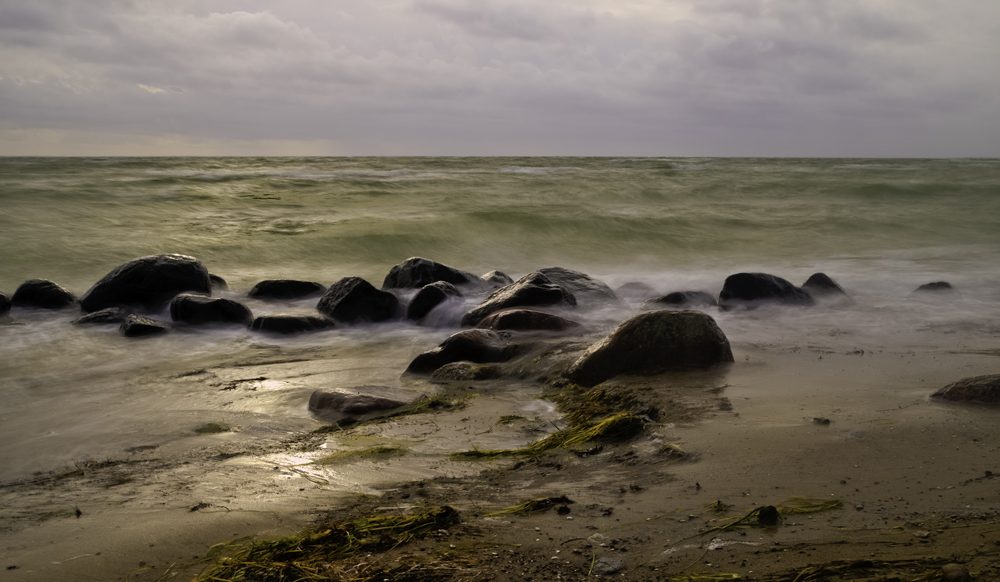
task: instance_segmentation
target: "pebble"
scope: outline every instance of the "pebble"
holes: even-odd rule
[[[942,575],[942,582],[967,582],[971,581],[971,577],[966,567],[960,564],[953,563],[944,565],[941,569]]]

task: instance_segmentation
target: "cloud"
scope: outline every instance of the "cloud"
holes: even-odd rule
[[[138,88],[139,87],[148,92],[153,94],[160,93],[165,93],[166,90],[155,87],[148,86],[143,84],[138,84]]]

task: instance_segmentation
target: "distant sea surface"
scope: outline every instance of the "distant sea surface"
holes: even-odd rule
[[[170,252],[194,256],[229,282],[229,296],[240,299],[258,280],[290,277],[330,284],[345,276],[360,276],[379,286],[392,265],[418,255],[479,274],[498,269],[516,277],[541,267],[559,266],[587,273],[614,287],[637,280],[663,292],[701,288],[717,295],[727,275],[747,271],[767,272],[800,284],[812,273],[825,272],[847,289],[861,306],[854,312],[811,320],[810,325],[857,330],[878,325],[896,334],[937,325],[944,343],[950,330],[974,328],[989,337],[1000,323],[1000,160],[621,158],[0,158],[0,291],[10,296],[25,279],[51,279],[79,295],[116,266],[138,256]],[[159,361],[229,353],[254,340],[246,331],[138,342],[69,325],[75,314],[15,310],[10,316],[20,325],[0,326],[0,433],[0,477],[17,476],[136,443],[133,432],[157,414],[148,403],[95,419],[126,397],[100,393],[101,380]],[[961,303],[907,308],[906,297],[917,285],[945,279],[960,291]],[[737,341],[763,341],[773,330],[717,313],[724,331]],[[312,341],[345,341],[337,330]],[[163,425],[163,436],[181,430]]]

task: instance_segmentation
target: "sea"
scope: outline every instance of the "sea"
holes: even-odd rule
[[[718,295],[727,276],[741,272],[767,272],[800,285],[814,272],[827,273],[857,302],[852,308],[727,313],[709,309],[740,355],[740,346],[776,345],[782,349],[847,337],[859,344],[909,348],[997,350],[1000,335],[1000,159],[536,158],[327,158],[289,157],[23,158],[0,158],[0,291],[10,297],[25,279],[49,279],[80,296],[117,265],[146,254],[177,253],[196,257],[229,284],[219,295],[247,302],[255,314],[278,312],[313,313],[316,299],[282,306],[246,300],[246,292],[260,280],[285,278],[331,283],[356,275],[379,287],[391,267],[410,257],[423,257],[480,275],[497,269],[515,278],[539,268],[557,266],[586,273],[616,289],[627,283],[645,283],[653,294],[699,289]],[[257,424],[293,433],[322,425],[306,408],[309,393],[301,387],[233,417],[232,404],[196,396],[187,382],[149,384],[138,380],[150,375],[183,378],[211,364],[261,350],[298,350],[341,346],[387,379],[399,377],[399,364],[458,330],[454,320],[440,327],[421,327],[403,322],[338,329],[288,338],[261,336],[244,329],[209,328],[144,339],[122,338],[115,327],[73,326],[80,311],[14,308],[0,326],[0,481],[18,480],[96,460],[124,457],[137,447],[197,439],[194,429],[214,419],[242,425],[247,439]],[[935,301],[910,297],[917,286],[947,280],[956,292]],[[580,313],[580,318],[610,329],[629,312]],[[628,295],[634,310],[648,297]],[[150,314],[169,321],[169,313]]]

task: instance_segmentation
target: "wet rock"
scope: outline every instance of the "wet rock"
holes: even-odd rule
[[[814,306],[814,301],[810,295],[786,280],[775,276],[763,273],[738,273],[727,278],[719,297],[719,304],[721,308],[726,309],[741,307],[752,309],[764,304],[773,304],[803,306]]]
[[[504,343],[501,337],[491,330],[473,329],[463,331],[452,335],[434,349],[419,355],[411,362],[406,371],[412,373],[429,373],[449,363],[460,361],[468,361],[476,363],[489,363],[502,361]]]
[[[559,332],[581,328],[581,324],[556,315],[539,311],[526,309],[510,309],[491,314],[480,321],[475,327],[482,329],[490,329],[496,331],[510,330],[517,331],[550,331]]]
[[[253,320],[249,327],[251,331],[282,334],[286,335],[319,331],[334,328],[336,323],[324,317],[279,314],[277,315],[259,316]]]
[[[995,404],[1000,402],[1000,374],[993,374],[965,378],[948,385],[934,393],[931,397],[960,402],[985,403]]]
[[[11,305],[15,307],[21,307],[51,309],[58,309],[70,306],[76,303],[76,297],[66,289],[51,281],[39,279],[31,279],[21,284],[11,298]]]
[[[203,324],[216,323],[248,325],[254,320],[251,310],[241,303],[229,299],[208,297],[200,295],[182,294],[174,298],[170,304],[170,313],[173,321],[191,324]]]
[[[627,303],[620,297],[606,284],[586,274],[559,267],[550,267],[537,270],[554,284],[561,286],[574,295],[580,307],[585,308],[599,307],[612,305],[629,310]]]
[[[0,316],[10,311],[11,307],[11,300],[4,294],[0,293]]]
[[[186,292],[210,294],[211,286],[208,271],[202,263],[193,257],[174,254],[163,254],[137,258],[114,269],[88,290],[80,300],[81,305],[85,311],[92,312],[109,307],[138,305],[150,309],[161,309],[176,295]]]
[[[503,272],[496,270],[494,270],[481,276],[481,279],[485,281],[491,288],[496,288],[508,285],[514,282],[514,280]]]
[[[831,303],[844,306],[855,305],[854,301],[846,291],[830,277],[824,273],[815,273],[808,278],[802,286],[801,289],[807,292],[811,297],[824,303]]]
[[[920,286],[908,295],[908,298],[917,299],[935,299],[956,298],[959,294],[950,283],[943,281],[939,281],[926,284]]]
[[[391,293],[379,290],[363,279],[356,277],[348,277],[342,279],[330,287],[320,300],[316,308],[324,315],[336,321],[353,324],[365,322],[379,322],[392,319],[398,306],[398,299]]]
[[[462,325],[471,326],[476,325],[490,314],[506,309],[516,307],[545,306],[576,307],[576,297],[564,288],[555,284],[544,275],[536,271],[525,276],[510,285],[498,289],[493,292],[478,306],[462,317]]]
[[[129,314],[119,328],[120,333],[127,337],[139,337],[162,334],[167,332],[169,328],[166,324],[150,319],[132,314]]]
[[[591,387],[621,374],[650,376],[673,370],[696,369],[734,361],[728,340],[713,318],[698,311],[670,311],[662,310],[636,315],[619,325],[608,337],[589,348],[568,370],[565,377],[585,387]]]
[[[488,364],[479,364],[467,361],[459,361],[443,365],[435,370],[431,375],[431,379],[435,381],[447,382],[452,381],[473,381],[493,379],[501,376],[501,372],[496,366]]]
[[[626,568],[624,561],[618,558],[608,557],[602,557],[593,562],[592,573],[598,576],[610,576],[618,573],[624,570]]]
[[[703,291],[681,291],[674,292],[648,300],[642,304],[641,309],[645,310],[670,308],[681,309],[704,307],[713,307],[718,305],[713,295]]]
[[[942,582],[970,582],[972,579],[968,569],[963,565],[955,563],[950,563],[941,567]]]
[[[419,289],[434,282],[443,281],[460,287],[466,285],[479,289],[485,289],[485,282],[477,276],[431,260],[419,257],[412,257],[403,262],[393,266],[383,282],[382,289]]]
[[[228,290],[228,285],[226,281],[220,276],[209,273],[210,287],[213,289],[224,290]]]
[[[248,297],[266,300],[291,300],[323,295],[327,290],[326,286],[316,282],[292,280],[265,280],[257,283],[248,293]]]
[[[407,311],[407,318],[414,321],[419,321],[429,314],[434,308],[448,300],[460,298],[462,294],[456,286],[450,283],[443,281],[439,281],[426,285],[414,296],[409,305]]]
[[[91,313],[73,321],[74,324],[83,325],[120,324],[128,317],[129,312],[122,308],[118,307],[111,307]]]
[[[309,411],[321,417],[326,417],[348,415],[354,416],[381,412],[394,409],[407,404],[405,401],[367,394],[358,393],[354,394],[317,390],[311,394],[308,405]],[[369,391],[373,389],[384,389],[384,387],[376,387],[360,386],[355,389]]]
[[[759,524],[768,526],[777,524],[780,518],[780,514],[776,507],[770,505],[761,507],[757,515],[757,520]]]
[[[616,294],[621,297],[633,300],[640,300],[644,301],[658,294],[653,287],[643,282],[628,282],[615,289]]]

